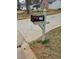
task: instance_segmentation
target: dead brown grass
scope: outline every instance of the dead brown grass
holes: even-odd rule
[[[17,19],[20,20],[31,18],[30,17],[31,14],[27,14],[27,13],[28,12],[24,11],[21,13],[17,13]],[[59,13],[61,13],[61,10],[55,9],[48,9],[47,15],[48,14],[49,15],[53,15]]]
[[[49,41],[47,43],[43,44],[42,45],[42,41],[38,41],[42,39],[40,38],[36,41],[30,43],[30,46],[33,51],[35,54],[37,58],[38,59],[61,59],[61,27],[58,27],[52,30],[47,33],[46,32],[46,37]]]

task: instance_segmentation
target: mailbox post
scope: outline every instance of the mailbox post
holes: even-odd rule
[[[45,34],[46,24],[50,23],[45,21],[47,20],[46,19],[47,13],[46,9],[42,9],[44,10],[40,10],[38,11],[37,9],[37,13],[34,14],[36,15],[31,15],[31,20],[34,24],[39,25],[39,26],[42,30],[42,40],[43,42],[46,38]],[[36,12],[36,11],[35,10],[35,12]]]

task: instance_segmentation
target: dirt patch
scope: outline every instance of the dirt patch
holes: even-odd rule
[[[20,13],[17,13],[17,20],[27,19],[30,18],[30,14],[26,14],[28,13],[25,11],[24,11]]]
[[[59,9],[48,9],[48,13],[46,14],[51,15],[57,14],[62,12],[61,11],[60,9]]]
[[[41,37],[36,41],[30,43],[30,46],[33,51],[35,54],[37,58],[38,59],[61,59],[61,27],[58,27],[52,30],[47,33],[46,32],[46,37],[48,41],[45,41],[47,42],[43,44],[41,40]]]
[[[25,11],[21,13],[17,13],[17,19],[20,20],[31,18],[30,17],[31,14],[27,14],[27,12]],[[48,15],[52,15],[56,14],[61,13],[61,10],[57,9],[48,9],[47,15],[48,13]]]

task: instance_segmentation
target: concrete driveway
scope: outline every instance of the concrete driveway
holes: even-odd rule
[[[31,41],[35,40],[41,36],[42,36],[42,32],[41,28],[37,25],[33,24],[30,20],[31,19],[28,19],[24,20],[18,20],[17,23],[18,21],[17,26],[18,30],[27,42],[31,42]],[[59,14],[47,16],[46,21],[49,21],[49,24],[46,25],[46,32],[47,32],[59,26],[61,26],[61,14],[59,12]]]
[[[17,48],[17,59],[37,59],[35,55],[31,49],[30,48],[28,44],[26,43],[24,43],[21,48]]]

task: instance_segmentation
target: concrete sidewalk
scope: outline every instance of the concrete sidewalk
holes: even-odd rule
[[[31,19],[27,19],[25,20],[18,20],[17,27],[18,27],[18,31],[22,34],[24,38],[27,42],[31,42],[31,41],[35,40],[41,36],[42,36],[42,32],[41,28],[37,25],[33,24],[30,20]],[[59,26],[61,26],[61,14],[59,12],[59,14],[48,16],[47,17],[46,21],[49,21],[50,23],[46,25],[46,32],[47,32]]]

